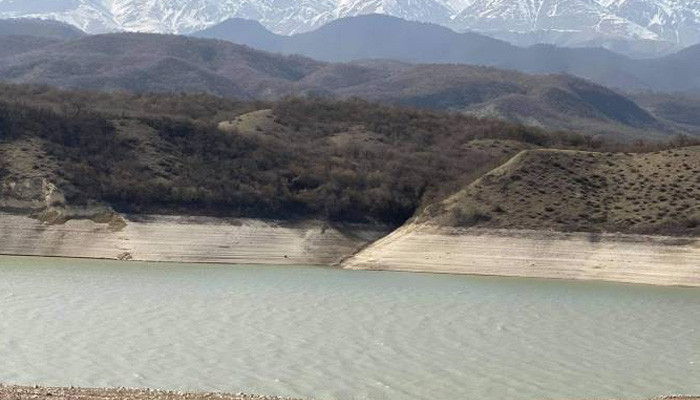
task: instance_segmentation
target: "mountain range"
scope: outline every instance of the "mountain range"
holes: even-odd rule
[[[673,54],[652,59],[637,60],[600,48],[565,48],[549,45],[537,45],[523,48],[473,32],[459,33],[435,24],[413,22],[382,15],[368,15],[337,20],[311,32],[289,36],[276,35],[255,21],[232,19],[193,35],[199,37],[225,40],[272,52],[302,55],[329,62],[344,62],[366,59],[388,59],[411,63],[468,64],[487,66],[538,74],[565,73],[585,78],[606,86],[629,90],[681,91],[700,92],[700,76],[695,68],[700,60],[700,45],[695,45]]]
[[[341,99],[356,98],[397,105],[446,110],[482,117],[497,118],[552,130],[562,130],[632,139],[656,137],[660,138],[679,133],[700,134],[700,124],[677,122],[672,118],[662,118],[641,107],[625,95],[589,81],[567,75],[529,75],[514,71],[459,64],[419,64],[382,60],[369,60],[344,63],[328,63],[297,55],[274,54],[223,41],[172,35],[122,33],[87,36],[75,39],[56,40],[25,36],[0,36],[0,70],[0,81],[24,84],[48,84],[56,87],[105,91],[209,93],[224,97],[248,100],[275,100],[289,96],[312,95]]]
[[[627,42],[655,43],[658,51],[700,43],[700,3],[696,0],[307,0],[301,1],[279,0],[0,0],[0,18],[32,17],[54,19],[70,23],[90,33],[100,33],[118,31],[133,31],[163,33],[189,33],[204,29],[231,18],[242,18],[258,21],[273,32],[285,35],[310,31],[336,19],[366,14],[380,13],[415,21],[436,23],[461,31],[478,31],[518,43],[553,43],[561,45],[583,45],[592,44],[628,48]]]
[[[6,20],[0,20],[0,35],[29,36],[58,39],[73,39],[85,36],[85,32],[67,24],[54,21],[31,19],[8,19]]]

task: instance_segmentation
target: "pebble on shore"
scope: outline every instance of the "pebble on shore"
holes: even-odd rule
[[[155,390],[151,389],[111,388],[58,388],[34,386],[34,387],[0,385],[0,400],[128,400],[296,400],[290,398],[271,396],[264,396],[240,393],[236,394],[212,393],[191,393]]]
[[[241,393],[234,394],[214,393],[191,393],[145,389],[119,388],[76,388],[72,387],[66,388],[8,386],[0,384],[0,400],[301,400],[291,398],[272,396],[264,396]],[[690,396],[662,396],[652,400],[700,400],[700,397]]]

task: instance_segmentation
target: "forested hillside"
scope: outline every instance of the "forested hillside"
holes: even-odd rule
[[[621,145],[576,134],[554,133],[501,122],[441,112],[383,106],[359,100],[336,102],[316,98],[292,99],[271,103],[234,101],[203,95],[150,95],[60,91],[44,87],[2,86],[0,93],[0,171],[3,199],[22,199],[43,193],[41,187],[54,184],[69,204],[107,204],[126,212],[156,212],[292,218],[311,216],[343,221],[377,221],[394,224],[402,223],[424,205],[446,197],[525,148],[610,149],[625,147],[638,152],[652,147],[641,143],[634,146]],[[38,208],[54,206],[41,203]]]
[[[598,134],[631,140],[648,138],[665,139],[677,133],[698,134],[698,127],[679,126],[659,118],[640,107],[622,94],[582,79],[563,75],[530,75],[492,68],[463,65],[415,65],[386,61],[374,61],[346,64],[325,63],[298,56],[283,56],[225,42],[176,36],[137,34],[117,34],[93,36],[50,44],[38,43],[35,37],[0,37],[17,42],[0,53],[0,80],[17,83],[48,84],[59,87],[109,91],[208,93],[229,98],[276,101],[288,96],[316,95],[331,99],[347,99],[358,97],[387,104],[453,111],[483,117],[497,118],[552,130],[565,130],[594,135]]]

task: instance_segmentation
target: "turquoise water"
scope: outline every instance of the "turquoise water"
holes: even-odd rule
[[[20,384],[147,387],[186,390],[240,391],[321,399],[539,399],[632,398],[681,393],[700,393],[700,290],[597,283],[349,271],[309,267],[229,266],[129,263],[103,261],[1,257],[0,262],[0,382]]]

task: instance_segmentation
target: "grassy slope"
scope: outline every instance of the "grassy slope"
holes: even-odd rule
[[[524,151],[506,164],[491,172],[439,205],[433,207],[422,217],[437,223],[452,225],[497,228],[547,229],[565,231],[590,231],[700,235],[700,146],[642,154],[603,153],[551,150]]]

